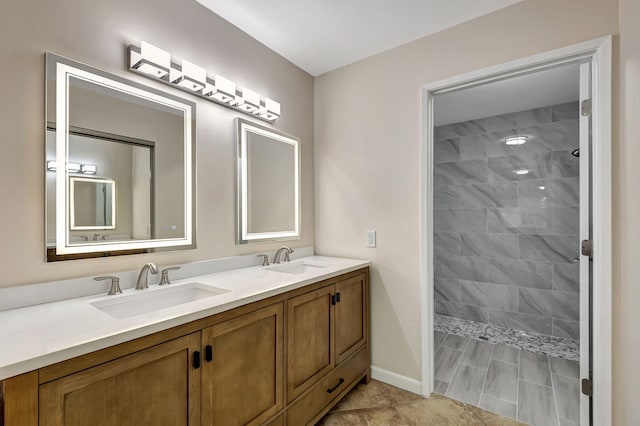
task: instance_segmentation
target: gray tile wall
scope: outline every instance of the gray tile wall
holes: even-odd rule
[[[579,146],[578,102],[564,104],[442,126],[435,127],[434,210],[435,291],[436,313],[537,333],[579,339],[579,269],[573,259],[579,254],[579,160],[570,153]],[[505,138],[513,135],[527,135],[527,143],[516,146],[505,145]]]

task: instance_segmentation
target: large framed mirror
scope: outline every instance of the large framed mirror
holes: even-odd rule
[[[241,244],[250,242],[274,240],[290,240],[300,238],[300,139],[237,117],[237,141],[236,145],[237,167],[237,241]]]
[[[51,53],[46,53],[46,252],[49,261],[195,247],[195,103],[145,86]]]

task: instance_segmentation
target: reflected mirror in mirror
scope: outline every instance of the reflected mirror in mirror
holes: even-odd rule
[[[115,229],[116,210],[115,181],[106,179],[99,179],[71,177],[70,188],[70,200],[72,204],[70,209],[71,217],[71,230],[94,230]]]
[[[106,73],[47,52],[47,129],[46,133],[47,195],[47,261],[146,252],[160,249],[195,248],[194,197],[194,138],[195,104],[185,100]]]
[[[238,243],[246,243],[252,241],[298,239],[300,235],[299,152],[299,139],[254,123],[238,118],[237,123],[238,139],[237,144],[238,218]]]

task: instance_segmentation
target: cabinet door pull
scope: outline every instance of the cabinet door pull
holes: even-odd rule
[[[334,387],[327,389],[327,393],[331,394],[332,393],[342,384],[345,382],[344,378],[340,378],[339,381]]]
[[[338,291],[336,294],[336,301],[339,303],[341,300],[341,295]]]
[[[336,305],[337,299],[335,294],[334,294],[332,295],[331,296],[331,303],[332,305]]]
[[[200,352],[199,351],[195,351],[193,354],[193,367],[196,369],[200,368],[201,362]]]
[[[205,350],[205,358],[207,362],[211,362],[213,359],[213,350],[212,345],[206,345]]]

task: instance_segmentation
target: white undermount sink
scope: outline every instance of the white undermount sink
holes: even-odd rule
[[[326,265],[317,263],[314,263],[303,261],[280,264],[264,268],[267,270],[292,274],[302,274],[311,271],[321,269],[326,267]]]
[[[112,299],[107,299],[91,303],[92,306],[117,319],[122,319],[171,307],[215,296],[230,291],[200,283],[194,282],[192,283],[178,285],[153,291],[141,291],[133,295],[115,297]]]

